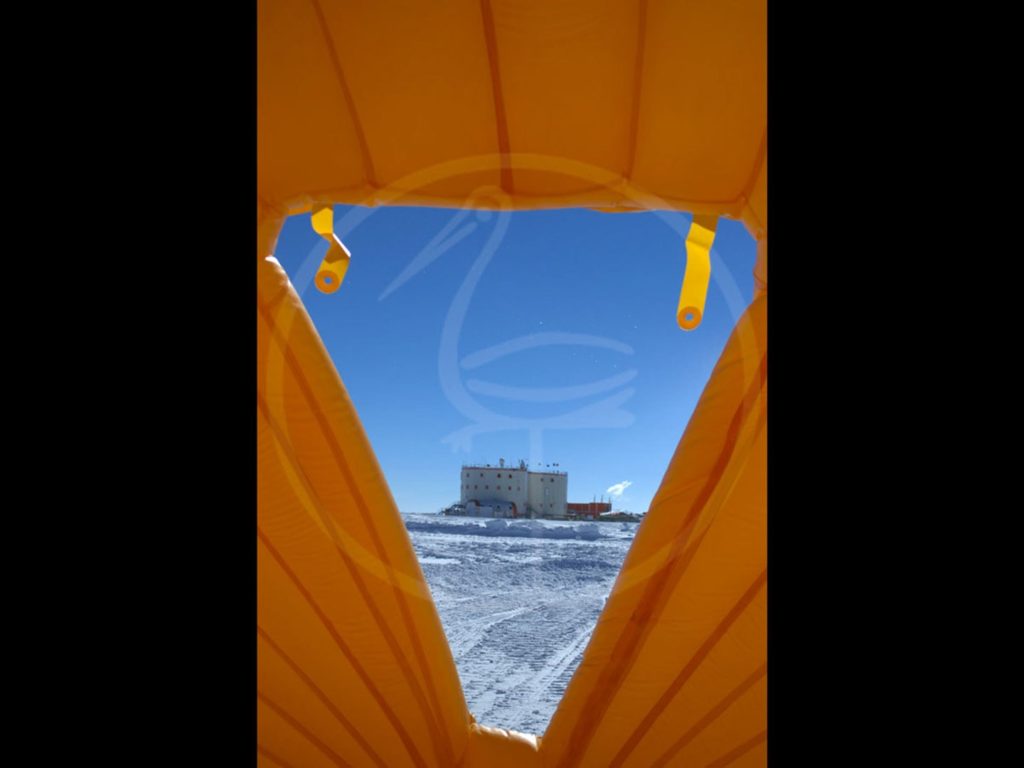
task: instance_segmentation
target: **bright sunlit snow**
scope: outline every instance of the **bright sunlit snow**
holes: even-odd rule
[[[541,520],[505,521],[408,514],[404,518],[451,647],[469,709],[480,724],[542,735],[581,657],[637,529],[636,523],[587,523]]]

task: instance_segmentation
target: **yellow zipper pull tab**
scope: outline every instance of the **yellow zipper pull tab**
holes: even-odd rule
[[[715,235],[718,217],[713,215],[694,215],[686,241],[686,265],[677,312],[677,322],[683,330],[692,330],[697,328],[702,320],[711,271],[710,252]]]
[[[349,266],[351,255],[347,249],[333,231],[333,206],[317,204],[313,208],[311,219],[312,227],[316,232],[330,243],[328,250],[316,273],[315,284],[321,292],[329,294],[339,289]]]

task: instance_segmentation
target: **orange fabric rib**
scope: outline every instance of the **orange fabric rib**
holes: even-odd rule
[[[362,665],[312,596],[261,529],[257,529],[258,537],[268,550],[278,565],[295,586],[311,609],[328,632],[346,659],[356,672],[395,730],[415,765],[426,768],[426,763],[401,721],[395,714]]]
[[[708,768],[721,768],[733,762],[746,753],[766,740],[766,731],[762,731],[746,741],[713,762],[708,764]]]
[[[377,187],[376,173],[363,127],[352,95],[343,71],[338,54],[322,9],[318,0],[311,0],[314,8],[344,101],[350,114],[362,159],[365,182],[372,187]]]
[[[436,728],[437,724],[426,701],[422,690],[395,638],[379,609],[368,593],[364,580],[347,552],[335,543],[335,548],[381,633],[422,713],[432,728]],[[288,459],[298,475],[303,481],[306,492],[317,505],[321,506],[315,490],[305,477],[300,464],[294,457],[286,439],[268,410],[262,397],[258,393],[258,402],[262,414],[274,431]],[[279,553],[274,549],[278,561],[307,598],[311,605],[315,604],[311,596],[291,569],[287,567]],[[369,675],[362,671],[360,677],[369,684],[376,700],[380,703],[384,703],[384,698],[372,683]],[[401,720],[387,707],[388,718],[393,725]],[[403,742],[408,749],[414,744],[407,732]],[[330,625],[327,617],[318,610],[318,616],[325,625]],[[436,751],[438,747],[435,731],[430,730]],[[422,758],[418,753],[409,755],[419,764]],[[349,652],[346,656],[355,666],[355,656]],[[270,548],[269,539],[264,538]]]
[[[634,67],[634,76],[633,99],[630,122],[628,162],[623,174],[629,180],[632,176],[635,159],[643,79],[644,54],[646,45],[647,8],[648,0],[640,0],[638,8],[638,21],[636,51]]]
[[[722,447],[713,469],[680,526],[673,553],[655,575],[649,579],[629,623],[623,630],[616,644],[609,663],[602,672],[598,682],[592,690],[584,707],[587,716],[577,721],[569,740],[569,746],[558,764],[560,768],[570,768],[581,760],[591,736],[598,726],[626,676],[645,635],[650,631],[655,610],[685,571],[695,549],[688,547],[690,534],[701,512],[717,486],[732,457],[744,420],[751,410],[755,399],[766,382],[766,354],[761,360],[759,371],[732,418]]]
[[[270,636],[263,628],[257,625],[257,632],[285,662],[289,667],[318,698],[367,754],[375,764],[381,768],[388,768],[372,747],[345,716],[334,704],[318,685],[301,668]]]
[[[729,707],[735,701],[767,674],[767,663],[760,666],[722,699],[718,704],[692,726],[653,763],[649,768],[661,768],[700,733],[725,712]]]
[[[510,195],[514,194],[512,172],[509,162],[510,142],[501,79],[498,50],[493,13],[490,0],[481,0],[480,7],[488,56],[494,103],[495,116],[497,127],[497,141],[501,158],[500,178],[502,190]]]
[[[338,548],[360,592],[363,596],[409,685],[411,691],[416,698],[424,717],[431,726],[429,731],[440,766],[450,764],[454,760],[452,745],[448,742],[445,730],[440,727],[440,706],[419,637],[413,626],[412,618],[403,592],[393,583],[392,590],[423,677],[432,706],[423,699],[423,692],[375,602],[368,597],[364,583],[347,554]],[[270,328],[272,338],[278,345],[328,445],[340,474],[345,478],[359,511],[370,534],[378,557],[390,570],[394,567],[383,546],[364,499],[352,474],[343,452],[292,350],[281,337],[274,319],[259,300],[259,313]],[[267,412],[270,423],[275,423]],[[283,437],[281,430],[277,428],[277,433]]]
[[[701,646],[696,653],[676,677],[623,745],[610,764],[608,768],[617,768],[622,765],[632,751],[675,696],[715,646],[722,638],[735,621],[751,602],[766,582],[767,572],[763,570],[759,576]]]
[[[262,701],[299,733],[333,762],[343,768],[347,768],[351,765],[325,743],[309,730],[298,720],[260,691],[257,692],[258,699]]]
[[[269,750],[260,743],[257,748],[257,752],[268,760],[284,768],[293,768],[288,762]]]

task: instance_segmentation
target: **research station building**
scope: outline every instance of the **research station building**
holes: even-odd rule
[[[507,466],[502,458],[498,466],[486,465],[463,465],[461,469],[461,491],[460,500],[466,514],[493,517],[528,518],[546,517],[563,518],[567,517],[567,497],[568,477],[566,472],[554,471],[530,471],[522,460],[517,467]]]

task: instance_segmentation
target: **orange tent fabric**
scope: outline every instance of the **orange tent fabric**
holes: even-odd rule
[[[305,213],[312,203],[461,205],[477,187],[500,186],[518,208],[581,206],[615,209],[668,208],[742,218],[757,238],[766,232],[766,5],[764,0],[647,1],[573,0],[566,2],[479,0],[374,3],[333,0],[261,0],[258,7],[258,191],[262,205],[274,212]]]
[[[764,765],[766,758],[766,389],[767,229],[765,114],[765,6],[763,2],[541,2],[532,0],[376,3],[333,0],[261,0],[258,7],[258,624],[258,760],[264,765],[530,766]],[[478,725],[467,710],[447,642],[399,513],[342,383],[295,291],[272,255],[284,217],[327,204],[487,206],[489,188],[518,208],[585,206],[611,210],[666,208],[741,218],[758,241],[757,297],[739,321],[682,438],[564,699],[541,738]]]

